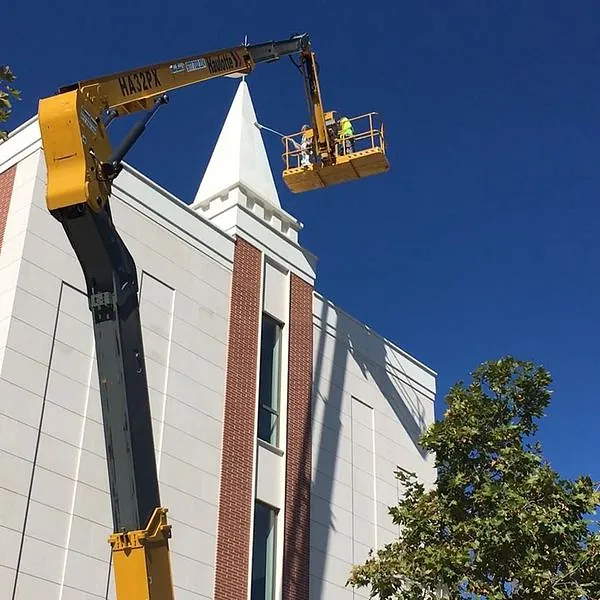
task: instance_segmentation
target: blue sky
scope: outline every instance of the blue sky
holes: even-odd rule
[[[4,9],[1,61],[12,65],[24,96],[8,125],[15,126],[36,112],[37,99],[72,81],[238,44],[247,34],[251,43],[285,38],[298,31],[310,32],[321,67],[321,84],[326,106],[353,115],[377,110],[384,116],[392,171],[382,177],[293,197],[276,178],[284,208],[305,223],[301,243],[320,257],[317,289],[345,309],[439,372],[439,403],[449,386],[482,361],[508,353],[544,364],[553,373],[555,395],[540,435],[548,457],[561,473],[570,477],[585,472],[600,480],[596,379],[599,372],[599,329],[600,255],[597,232],[600,225],[600,70],[599,3],[590,1],[469,2],[383,0],[372,4],[350,0],[342,4],[263,3],[253,10],[248,2],[119,2],[105,8],[70,0],[59,3],[9,3]],[[127,160],[183,200],[192,200],[238,82],[221,79],[175,92]],[[288,59],[277,64],[260,66],[248,79],[259,120],[278,130],[295,132],[306,119],[302,83]],[[274,170],[280,168],[280,142],[271,136],[266,141]]]

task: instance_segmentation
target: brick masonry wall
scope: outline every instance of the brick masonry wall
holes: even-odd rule
[[[253,487],[255,401],[261,291],[261,252],[242,239],[238,238],[235,247],[232,283],[225,397],[219,508],[217,534],[214,600],[246,600],[248,591],[249,557],[251,538],[251,514],[253,503],[252,491]]]
[[[1,251],[3,239],[7,221],[9,208],[13,187],[16,170],[16,165],[15,165],[6,171],[0,174],[0,251]]]
[[[313,290],[310,284],[291,274],[289,335],[290,339],[288,396],[288,419],[286,477],[286,498],[283,570],[283,600],[308,600],[309,592],[310,512],[311,477],[311,464],[312,446],[311,439],[312,423],[311,404],[313,341],[312,308]]]

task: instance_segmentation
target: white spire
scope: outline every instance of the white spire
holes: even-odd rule
[[[278,195],[265,148],[260,131],[256,125],[257,120],[247,83],[245,78],[241,80],[204,175],[196,194],[192,207],[196,207],[219,194],[238,186],[265,202],[281,208]]]

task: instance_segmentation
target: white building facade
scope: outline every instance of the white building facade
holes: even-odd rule
[[[343,600],[363,594],[344,587],[351,567],[396,534],[386,508],[397,500],[396,465],[415,472],[429,485],[435,478],[431,459],[421,454],[416,438],[434,420],[435,373],[315,292],[316,259],[299,244],[300,223],[282,209],[245,80],[241,81],[194,202],[188,206],[127,165],[114,184],[111,205],[115,224],[137,263],[140,288],[140,307],[162,504],[169,508],[173,576],[177,600]],[[36,118],[18,128],[0,148],[0,597],[15,600],[92,600],[114,598],[108,539],[112,523],[92,325],[81,268],[59,223],[48,213],[45,203],[46,170]]]

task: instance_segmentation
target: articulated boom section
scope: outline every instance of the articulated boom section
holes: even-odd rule
[[[302,54],[302,68],[308,102],[312,119],[312,132],[314,140],[314,151],[320,162],[327,165],[334,163],[334,159],[332,155],[332,144],[329,136],[327,130],[326,118],[324,112],[320,88],[318,78],[318,69],[314,52],[307,49]]]
[[[86,282],[89,305],[93,320],[114,529],[111,539],[116,584],[120,600],[173,600],[168,545],[170,529],[166,522],[166,510],[161,508],[139,308],[137,273],[134,261],[114,227],[109,206],[99,213],[93,212],[85,203],[52,212],[62,225],[82,267]]]

